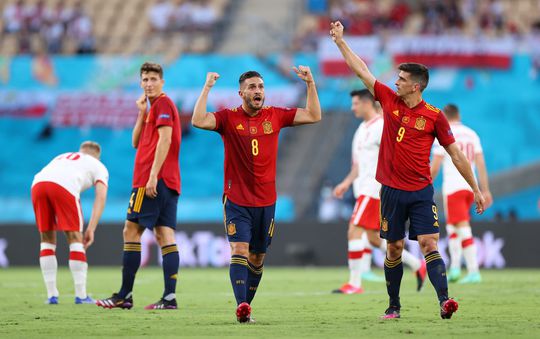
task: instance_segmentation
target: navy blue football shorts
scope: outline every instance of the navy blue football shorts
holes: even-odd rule
[[[165,226],[176,229],[178,194],[176,191],[166,186],[161,178],[157,185],[157,198],[152,198],[145,196],[145,187],[133,188],[130,199],[126,219],[139,225],[152,230],[154,226]]]
[[[409,239],[413,240],[417,240],[418,235],[431,234],[439,233],[439,227],[437,207],[433,200],[434,190],[431,184],[420,190],[416,191],[406,191],[397,189],[382,185],[380,193],[381,214],[380,223],[381,223],[380,236],[389,241],[397,241],[405,238],[406,230],[406,221],[409,220]]]
[[[252,253],[266,253],[267,249],[270,245],[274,234],[275,225],[274,221],[275,209],[275,204],[263,207],[246,207],[240,206],[227,199],[226,195],[224,198],[224,214],[225,228],[229,242],[244,242],[249,243],[249,251]]]

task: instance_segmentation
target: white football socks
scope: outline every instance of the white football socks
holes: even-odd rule
[[[56,284],[57,268],[57,260],[55,254],[56,245],[54,244],[42,242],[40,245],[40,266],[45,284],[47,290],[47,294],[48,298],[60,296]]]
[[[448,224],[446,228],[448,235],[448,248],[450,256],[450,269],[461,269],[461,264],[462,248],[460,236],[457,231],[457,229],[454,225]]]
[[[75,290],[75,296],[83,299],[87,298],[86,286],[88,265],[86,261],[86,257],[84,247],[82,243],[73,243],[68,247],[70,247],[69,266],[73,278]]]
[[[355,239],[348,242],[348,261],[350,273],[349,284],[360,289],[361,285],[362,261],[363,252],[364,248],[363,249],[364,244],[361,239]]]
[[[477,256],[477,251],[473,236],[472,235],[472,231],[470,226],[465,226],[457,228],[457,230],[461,243],[464,257],[467,269],[469,274],[472,273],[477,273],[479,270]]]

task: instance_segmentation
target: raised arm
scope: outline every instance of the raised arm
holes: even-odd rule
[[[359,56],[354,53],[345,41],[343,37],[344,28],[340,21],[335,22],[331,23],[331,27],[330,34],[333,40],[336,44],[350,69],[360,78],[368,90],[374,95],[374,87],[376,79],[373,75],[369,70],[366,64]]]
[[[144,93],[137,99],[136,103],[138,110],[138,116],[134,128],[132,132],[132,144],[135,149],[138,145],[143,124],[146,118],[147,112],[147,98]]]
[[[216,127],[216,120],[214,114],[207,112],[207,103],[208,95],[211,89],[215,84],[219,77],[219,73],[208,72],[204,86],[200,95],[196,102],[193,113],[192,118],[192,125],[195,127],[207,130],[214,130]]]
[[[434,155],[432,160],[430,169],[432,178],[434,181],[440,171],[440,167],[444,158],[444,156],[442,155]]]
[[[456,144],[457,143],[453,143],[445,147],[446,151],[450,156],[453,163],[461,175],[467,182],[473,191],[476,205],[476,213],[481,214],[485,209],[485,200],[477,184],[470,164],[463,153]]]
[[[98,181],[95,186],[95,197],[91,217],[86,230],[84,234],[84,241],[83,239],[85,250],[94,242],[94,234],[103,211],[105,205],[107,194],[107,187],[103,182]]]
[[[167,156],[172,140],[172,134],[173,128],[170,126],[159,126],[158,129],[159,138],[157,144],[153,163],[151,169],[149,178],[145,188],[145,192],[148,197],[155,198],[157,195],[157,187],[158,175],[165,160]]]
[[[358,176],[359,173],[358,164],[353,163],[351,167],[351,169],[347,176],[334,188],[333,193],[336,198],[342,199],[344,195],[347,191],[353,182]]]
[[[310,68],[307,66],[299,66],[298,68],[294,67],[293,68],[298,77],[303,80],[306,84],[307,88],[307,100],[305,108],[298,108],[294,120],[293,125],[298,125],[314,123],[320,121],[322,116],[320,104],[316,87]]]
[[[493,202],[492,195],[490,191],[489,184],[487,169],[483,153],[479,153],[475,155],[475,161],[478,172],[478,176],[480,189],[485,199],[485,204],[487,209]]]

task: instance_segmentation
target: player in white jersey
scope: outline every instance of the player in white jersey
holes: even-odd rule
[[[383,127],[383,118],[377,111],[377,106],[372,94],[367,90],[359,90],[351,92],[352,103],[351,108],[356,118],[363,119],[354,136],[352,147],[352,165],[349,174],[334,189],[334,195],[341,199],[352,184],[354,194],[357,199],[349,224],[348,233],[348,260],[350,273],[349,281],[340,288],[333,291],[333,293],[354,294],[362,293],[361,280],[362,273],[369,269],[371,262],[371,246],[375,246],[386,252],[386,242],[379,237],[380,220],[380,202],[379,193],[381,186],[375,179],[379,150]],[[403,261],[413,269],[418,279],[418,291],[422,287],[426,274],[425,264],[405,250],[402,255]],[[364,234],[367,234],[368,243],[362,240]]]
[[[450,258],[451,262],[448,277],[449,282],[470,283],[477,283],[481,282],[477,258],[476,248],[470,225],[470,210],[474,201],[474,195],[470,188],[454,166],[450,158],[441,146],[436,143],[433,152],[433,158],[431,168],[431,177],[436,178],[442,163],[443,171],[443,191],[449,246]],[[480,188],[486,201],[486,207],[492,204],[492,197],[489,188],[487,171],[479,137],[473,130],[461,123],[458,107],[453,104],[449,104],[443,110],[449,122],[457,144],[465,154],[472,166],[473,172],[476,166],[478,172]],[[462,254],[465,260],[468,272],[467,276],[460,280]]]
[[[65,153],[56,157],[38,173],[34,177],[31,192],[32,200],[36,221],[40,235],[40,265],[47,290],[48,297],[47,304],[57,304],[59,293],[56,285],[57,261],[55,253],[56,247],[56,231],[64,231],[70,248],[69,261],[69,267],[72,273],[75,289],[75,304],[95,303],[86,293],[87,264],[85,250],[94,242],[94,233],[105,205],[109,173],[105,166],[99,161],[101,150],[99,144],[91,141],[82,142],[79,152]],[[80,193],[93,186],[95,187],[95,198],[90,220],[83,238],[83,218],[80,203]]]

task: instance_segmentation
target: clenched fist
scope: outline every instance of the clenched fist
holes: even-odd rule
[[[205,85],[206,86],[210,88],[214,86],[217,80],[220,76],[218,73],[214,72],[208,72],[207,75]]]

